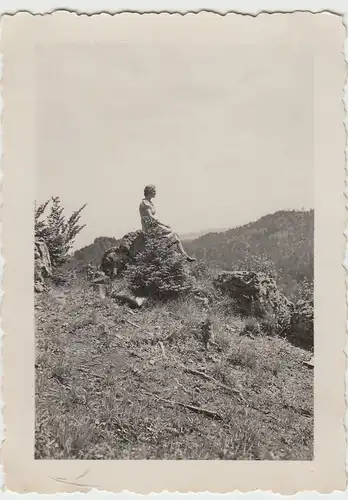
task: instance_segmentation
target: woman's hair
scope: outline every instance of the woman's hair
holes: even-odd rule
[[[155,190],[156,190],[154,185],[147,185],[144,190],[144,196],[146,196],[151,193],[155,192]]]

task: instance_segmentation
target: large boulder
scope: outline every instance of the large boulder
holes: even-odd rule
[[[34,259],[34,288],[36,292],[41,292],[45,290],[45,279],[52,275],[52,268],[50,256],[48,248],[46,244],[43,240],[35,240]]]
[[[126,234],[118,246],[110,247],[104,254],[101,261],[100,268],[107,276],[112,277],[119,275],[135,257],[140,252],[144,249],[144,233],[140,230]]]
[[[260,272],[244,271],[233,271],[231,272],[221,272],[215,280],[215,285],[231,297],[236,308],[241,314],[258,318],[267,327],[279,334],[287,334],[291,326],[292,314],[294,306],[279,290],[274,279],[265,274]]]

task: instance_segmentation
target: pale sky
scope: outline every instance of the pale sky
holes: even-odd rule
[[[129,231],[140,228],[138,208],[146,184],[156,184],[158,194],[155,201],[159,217],[179,233],[195,232],[209,228],[228,228],[249,222],[280,209],[313,208],[313,79],[311,51],[306,45],[293,43],[290,34],[279,29],[266,35],[258,28],[252,38],[214,45],[191,43],[149,44],[124,43],[105,45],[96,44],[42,48],[38,51],[37,176],[37,201],[41,202],[51,196],[60,196],[69,216],[74,209],[88,202],[82,221],[88,225],[76,240],[76,247],[91,243],[98,236],[122,236]]]

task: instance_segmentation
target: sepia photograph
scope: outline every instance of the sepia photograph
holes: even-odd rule
[[[256,33],[250,46],[190,43],[100,46],[39,47],[36,70],[38,77],[37,122],[38,129],[35,228],[36,409],[35,457],[39,459],[312,460],[313,453],[313,279],[314,204],[313,193],[313,63],[306,47],[298,47],[283,33]]]
[[[235,14],[134,14],[79,16],[64,11],[45,16],[20,15],[6,18],[2,38],[4,58],[4,203],[3,222],[5,270],[4,331],[4,389],[6,437],[3,454],[8,487],[13,491],[47,493],[97,490],[134,493],[264,491],[292,494],[302,490],[331,491],[345,485],[344,398],[345,293],[344,258],[344,153],[345,143],[343,89],[347,71],[343,56],[344,28],[340,16],[304,12],[250,16]]]

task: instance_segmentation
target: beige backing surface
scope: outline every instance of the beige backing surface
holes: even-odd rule
[[[4,413],[6,442],[2,454],[7,489],[18,492],[36,491],[42,493],[85,491],[92,487],[117,492],[124,490],[143,493],[166,491],[207,491],[215,492],[267,490],[289,494],[301,490],[328,492],[345,488],[344,393],[345,345],[345,276],[343,266],[345,238],[344,162],[345,134],[343,125],[344,111],[342,100],[345,72],[343,54],[344,29],[340,16],[304,13],[252,17],[234,15],[222,16],[205,13],[194,15],[141,15],[133,14],[82,16],[66,13],[56,13],[50,16],[34,16],[23,14],[3,18],[1,49],[4,67],[2,86],[4,103],[3,123],[4,151],[3,169],[4,173],[2,222],[3,226],[3,253],[6,263],[3,287],[6,294],[2,306],[3,328],[5,334],[3,399],[6,405]],[[306,37],[313,50],[313,72],[315,224],[315,459],[311,462],[135,461],[35,461],[33,457],[34,445],[34,349],[33,287],[33,210],[35,195],[35,166],[37,153],[35,48],[36,44],[124,43],[128,40],[139,43],[169,43],[178,39],[198,44],[229,43],[237,44],[241,37],[252,39],[253,29],[267,31],[270,23],[276,23],[278,29],[292,31],[295,43],[301,44],[301,37]]]

